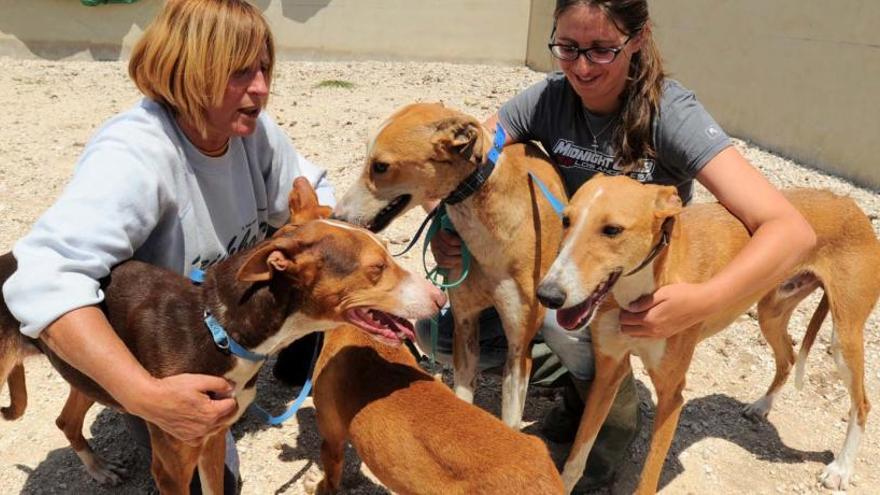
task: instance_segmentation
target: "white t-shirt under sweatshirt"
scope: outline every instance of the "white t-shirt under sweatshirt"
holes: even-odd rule
[[[3,286],[3,295],[12,314],[21,322],[21,333],[34,338],[58,317],[74,309],[98,303],[104,299],[98,280],[106,276],[113,266],[132,257],[186,275],[194,268],[202,269],[265,238],[268,227],[280,227],[288,218],[288,194],[294,178],[305,175],[316,189],[320,203],[334,206],[333,189],[323,171],[297,153],[283,131],[264,113],[260,114],[255,132],[247,137],[232,137],[227,153],[219,157],[207,157],[188,141],[169,112],[158,103],[144,98],[138,105],[105,123],[85,148],[71,180],[59,199],[42,215],[27,235],[15,244],[13,252],[19,267]]]

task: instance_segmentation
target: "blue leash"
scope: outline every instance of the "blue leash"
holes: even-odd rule
[[[561,218],[563,217],[563,213],[565,206],[552,194],[544,183],[533,173],[529,171],[529,175],[532,181],[537,185],[556,213]]]
[[[323,344],[323,333],[319,333],[318,340],[315,347],[310,365],[308,377],[297,397],[287,410],[278,416],[273,416],[268,412],[254,402],[251,404],[250,409],[265,422],[271,425],[277,425],[281,424],[294,415],[299,410],[310,393],[312,389],[312,377],[317,359]]]
[[[214,341],[218,348],[233,355],[252,362],[264,362],[269,356],[265,354],[251,352],[236,342],[206,308],[204,312],[204,323],[211,333]],[[320,335],[313,354],[309,371],[309,375],[294,403],[285,412],[278,416],[273,416],[259,406],[255,402],[251,404],[250,408],[267,423],[271,425],[279,425],[294,415],[302,405],[312,389],[312,374],[322,343],[322,339]],[[199,269],[192,269],[189,278],[194,284],[201,285],[204,281],[205,272]]]

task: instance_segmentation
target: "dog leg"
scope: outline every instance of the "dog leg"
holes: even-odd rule
[[[56,420],[56,425],[64,434],[77,455],[83,463],[85,469],[92,478],[100,484],[108,484],[117,485],[128,472],[120,465],[107,461],[96,455],[82,433],[85,415],[95,401],[75,388],[71,386],[67,400],[60,414]]]
[[[337,493],[341,488],[341,481],[344,463],[344,451],[347,435],[341,420],[336,413],[331,404],[327,404],[327,410],[323,404],[318,410],[318,426],[322,439],[320,455],[324,477],[317,485],[314,492],[319,495],[328,495]],[[322,409],[328,412],[322,414]]]
[[[697,332],[692,329],[688,329],[680,333],[680,337],[668,340],[665,356],[658,367],[648,369],[657,394],[657,405],[650,447],[637,489],[635,493],[643,495],[656,493],[665,460],[677,427],[683,404],[682,392],[685,385],[686,373],[691,363],[696,343],[695,337]]]
[[[192,446],[166,433],[156,426],[147,422],[151,443],[152,457],[151,472],[161,495],[188,495],[194,471],[198,463],[202,446]]]
[[[460,310],[461,305],[456,306],[454,302],[452,306],[455,322],[453,342],[454,391],[457,396],[468,403],[473,403],[476,374],[478,369],[479,349],[479,313]]]
[[[568,457],[565,463],[562,475],[566,493],[571,493],[575,486],[582,476],[585,468],[588,455],[591,450],[600,429],[610,410],[620,385],[630,369],[629,353],[619,358],[613,358],[596,351],[596,376],[590,388],[582,418]]]
[[[743,415],[750,419],[757,421],[766,419],[775,398],[781,388],[787,380],[795,360],[791,338],[787,330],[791,315],[798,304],[819,285],[815,283],[811,283],[794,293],[783,293],[783,289],[773,291],[759,301],[757,308],[760,330],[773,351],[776,365],[775,375],[765,395],[755,402],[744,407]],[[783,287],[789,286],[791,282],[783,285]]]
[[[10,399],[10,405],[7,407],[0,408],[0,412],[5,420],[15,420],[19,418],[23,415],[27,405],[27,393],[24,368],[22,363],[13,364],[11,371],[8,371],[8,375],[5,373],[7,370],[0,369],[0,391],[2,391],[3,376],[8,383]]]
[[[839,453],[835,456],[835,460],[825,467],[820,477],[821,482],[825,487],[835,490],[844,490],[848,487],[857,453],[865,428],[870,405],[866,396],[864,381],[864,363],[863,330],[867,315],[858,315],[851,307],[842,312],[835,299],[831,299],[832,313],[835,328],[832,338],[832,351],[839,373],[849,392],[851,403],[846,437]]]
[[[499,313],[508,343],[507,357],[504,369],[502,385],[502,421],[513,429],[520,429],[525,403],[532,363],[531,356],[531,340],[537,332],[545,312],[537,307],[529,307],[522,301],[514,307],[499,307]],[[510,317],[509,311],[516,311],[515,318]]]
[[[222,495],[224,492],[224,465],[226,449],[226,440],[227,428],[224,428],[207,438],[198,460],[198,470],[202,493],[205,495]]]

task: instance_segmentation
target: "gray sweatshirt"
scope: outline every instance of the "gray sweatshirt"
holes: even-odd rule
[[[323,171],[297,153],[287,136],[265,113],[260,115],[255,132],[247,137],[232,137],[227,153],[217,158],[207,157],[190,143],[167,110],[155,102],[144,98],[138,105],[106,122],[87,145],[77,165],[73,177],[58,200],[39,218],[29,233],[15,244],[13,252],[19,267],[3,286],[3,295],[12,314],[21,322],[21,332],[33,338],[56,319],[71,310],[101,302],[104,298],[98,280],[106,276],[113,266],[132,257],[185,275],[195,268],[203,269],[265,237],[269,226],[280,227],[288,218],[287,196],[295,176],[305,176],[315,186],[321,203],[334,206],[333,190]]]

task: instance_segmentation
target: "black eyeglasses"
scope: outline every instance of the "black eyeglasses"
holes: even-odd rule
[[[630,35],[620,46],[614,47],[597,47],[581,48],[576,45],[568,43],[553,43],[547,45],[551,53],[556,59],[567,61],[576,61],[582,54],[588,60],[597,64],[609,64],[613,62],[626,45],[632,38]]]

